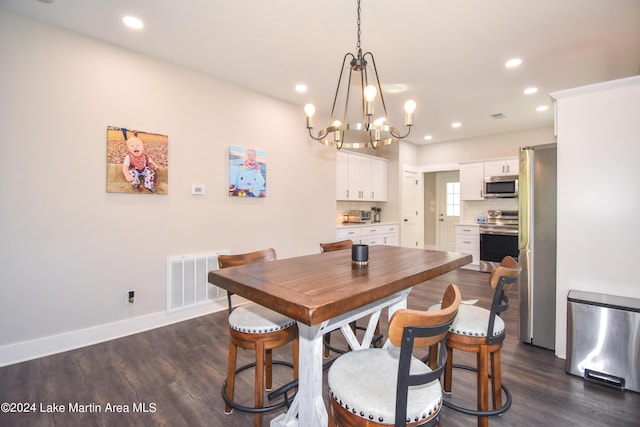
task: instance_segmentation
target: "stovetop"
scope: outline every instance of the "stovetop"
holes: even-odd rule
[[[486,223],[480,225],[480,230],[505,230],[517,232],[519,224],[518,210],[489,210],[486,219]]]

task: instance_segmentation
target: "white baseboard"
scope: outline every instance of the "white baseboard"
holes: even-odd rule
[[[99,343],[168,325],[204,315],[227,309],[226,298],[216,300],[187,309],[169,313],[163,311],[111,323],[51,336],[36,339],[7,345],[0,346],[0,367],[59,353]]]

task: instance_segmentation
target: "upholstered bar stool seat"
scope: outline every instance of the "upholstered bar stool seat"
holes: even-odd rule
[[[484,308],[473,305],[469,305],[461,304],[458,310],[458,313],[450,329],[451,332],[460,335],[474,337],[486,337],[487,333],[487,327],[491,313],[490,311]],[[505,333],[505,323],[500,317],[496,317],[493,332],[494,337]],[[440,303],[429,309],[440,309]]]
[[[256,304],[247,304],[249,305],[240,306],[233,310],[228,319],[230,328],[237,331],[253,334],[257,334],[274,332],[286,329],[296,324],[294,320],[267,308]]]
[[[329,427],[343,427],[418,426],[431,427],[439,424],[442,405],[442,390],[439,379],[445,367],[446,351],[443,344],[435,357],[429,357],[429,364],[419,358],[423,354],[414,350],[437,347],[444,342],[461,301],[460,292],[456,285],[450,284],[445,291],[441,310],[434,311],[401,309],[394,313],[389,324],[389,342],[382,348],[371,348],[348,352],[338,356],[329,369],[328,380],[330,395]]]
[[[376,349],[367,349],[347,353],[338,358],[331,367],[328,378],[328,382],[333,397],[344,409],[366,420],[381,424],[393,425],[395,420],[396,395],[399,359],[400,351],[380,351]],[[433,382],[409,388],[407,407],[407,416],[408,426],[412,423],[426,420],[439,411],[442,403],[442,394],[440,381]],[[410,374],[423,374],[431,372],[431,368],[415,357],[411,358]],[[366,380],[355,382],[352,378],[361,378]]]

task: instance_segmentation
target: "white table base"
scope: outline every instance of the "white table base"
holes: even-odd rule
[[[323,396],[323,335],[337,329],[341,330],[353,351],[370,347],[374,334],[375,328],[383,308],[388,307],[389,320],[394,312],[407,306],[407,298],[412,288],[410,288],[317,325],[310,326],[298,322],[299,334],[299,384],[298,391],[291,406],[286,414],[281,414],[269,422],[271,427],[326,427],[328,423],[328,415]],[[353,331],[349,326],[350,323],[367,315],[371,315],[363,340],[359,342]]]

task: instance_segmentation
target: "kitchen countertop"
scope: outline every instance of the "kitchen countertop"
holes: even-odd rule
[[[337,223],[336,228],[341,228],[362,227],[374,226],[383,225],[399,225],[399,222],[378,222],[368,221],[363,223],[358,223],[338,224]]]

